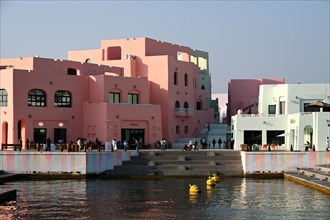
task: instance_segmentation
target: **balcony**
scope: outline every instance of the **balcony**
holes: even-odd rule
[[[190,108],[175,108],[174,110],[175,116],[182,117],[182,116],[185,117],[190,117],[194,116],[194,109]]]

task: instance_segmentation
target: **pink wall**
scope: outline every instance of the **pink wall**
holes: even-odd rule
[[[259,92],[259,86],[263,84],[282,84],[286,81],[282,78],[275,78],[273,79],[232,79],[228,84],[228,99],[227,118],[227,122],[230,124],[231,115],[232,116],[237,114],[238,109],[246,109],[243,113],[247,114],[249,110],[247,107],[252,104],[255,105],[251,107],[251,113],[254,114],[258,113],[258,108],[256,104],[258,102]]]

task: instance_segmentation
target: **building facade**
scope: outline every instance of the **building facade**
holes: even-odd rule
[[[282,84],[286,81],[282,78],[276,78],[272,79],[233,79],[229,81],[228,86],[228,95],[227,118],[227,123],[231,125],[231,117],[237,114],[237,112],[239,109],[243,111],[243,113],[247,113],[251,114],[254,113],[254,114],[258,112],[258,103],[259,89],[260,85],[271,84]]]
[[[263,146],[261,147],[272,145],[284,150],[294,150],[305,150],[307,141],[314,145],[315,150],[325,150],[327,137],[330,137],[330,84],[276,84],[272,85],[261,85],[258,103],[258,114],[245,114],[242,111],[232,117],[232,130],[235,143],[234,149],[240,149],[244,145],[251,145],[255,144]]]
[[[26,140],[28,137],[35,142],[44,143],[49,136],[54,143],[74,141],[78,138],[84,138],[93,141],[97,138],[103,143],[115,139],[123,141],[127,139],[142,138],[145,144],[153,144],[158,140],[164,138],[172,142],[181,137],[191,137],[204,127],[206,123],[212,123],[214,112],[209,103],[211,90],[207,56],[206,52],[197,52],[187,47],[177,45],[146,38],[101,41],[101,49],[68,52],[68,60],[47,59],[38,57],[10,59],[1,59],[0,86],[0,131],[2,143],[17,143],[18,139]],[[196,55],[201,54],[201,59]],[[23,140],[23,149],[25,144]]]

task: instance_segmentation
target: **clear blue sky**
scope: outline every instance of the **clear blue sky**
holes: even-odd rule
[[[48,1],[11,1],[1,0],[0,31],[0,58],[29,57],[37,54],[42,57],[66,59],[68,50],[93,49],[100,48],[100,40],[140,37],[146,37],[186,46],[196,49],[209,52],[209,66],[212,77],[212,93],[227,92],[227,84],[230,79],[261,78],[274,78],[281,77],[285,78],[287,83],[330,83],[329,60],[329,40],[330,34],[329,13],[330,9],[329,1]]]

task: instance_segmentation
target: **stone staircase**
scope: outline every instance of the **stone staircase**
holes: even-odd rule
[[[222,141],[222,142],[226,140],[226,133],[228,132],[228,128],[229,128],[227,124],[210,124],[210,128],[209,133],[206,126],[197,134],[193,137],[187,138],[179,138],[176,142],[172,144],[172,148],[175,149],[182,149],[184,145],[185,144],[189,142],[189,140],[193,139],[197,139],[198,143],[200,143],[199,140],[204,137],[207,138],[208,143],[211,143],[214,138],[216,141],[216,143],[220,137]],[[215,144],[216,148],[219,148],[218,143]],[[197,146],[200,148],[201,148],[201,146]],[[211,146],[212,148],[212,143]]]
[[[240,151],[224,150],[206,150],[192,151],[170,150],[163,151],[155,150],[149,150],[147,151],[140,151],[139,156],[131,157],[131,161],[124,161],[122,166],[115,166],[113,170],[106,171],[105,174],[115,177],[125,177],[141,176],[145,177],[147,176],[152,177],[165,176],[182,177],[187,176],[194,177],[205,177],[216,173],[220,175],[227,176],[243,177],[243,169],[241,160]]]
[[[325,166],[326,165],[322,166],[316,166],[316,168],[298,168],[298,173],[299,175],[303,175],[316,180],[324,181],[330,183],[330,166]],[[329,185],[330,187],[330,184]]]
[[[296,182],[303,184],[330,194],[330,164],[326,164],[328,165],[319,165],[314,168],[298,168],[298,172],[294,173],[289,173],[285,174],[285,178],[287,178]]]

